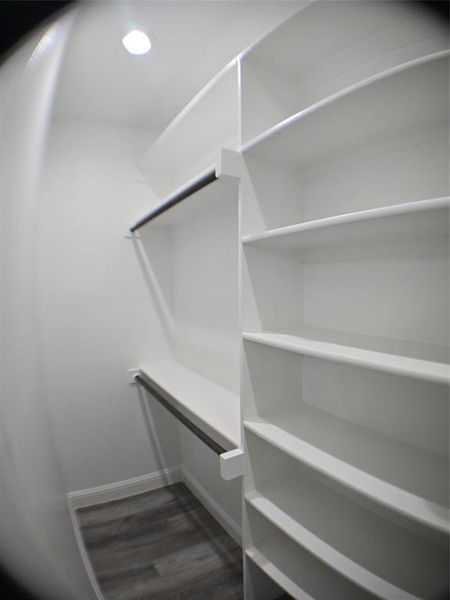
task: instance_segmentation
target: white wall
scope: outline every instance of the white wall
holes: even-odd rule
[[[58,454],[55,450],[52,427],[48,417],[47,397],[41,364],[38,316],[36,309],[37,288],[35,263],[37,240],[36,219],[43,203],[37,193],[41,172],[40,162],[44,152],[48,112],[51,107],[52,94],[71,21],[66,20],[53,27],[42,37],[42,32],[36,34],[0,68],[1,101],[0,106],[1,147],[0,152],[1,248],[1,287],[2,291],[1,322],[0,487],[0,564],[24,585],[48,600],[93,598],[93,593],[82,565],[71,526]]]
[[[145,410],[136,389],[127,384],[127,369],[162,359],[170,354],[169,339],[153,287],[147,284],[134,241],[122,238],[127,224],[147,211],[155,200],[134,164],[151,138],[147,133],[111,125],[68,121],[55,123],[51,130],[38,225],[39,239],[37,262],[39,292],[40,336],[45,378],[59,454],[67,490],[80,490],[128,479],[180,464],[178,443],[181,439],[182,465],[188,476],[194,477],[236,529],[240,528],[240,482],[225,482],[220,479],[218,459],[153,400],[147,400]]]
[[[123,237],[127,224],[150,208],[154,200],[146,183],[142,181],[135,166],[136,161],[150,140],[150,135],[130,129],[88,122],[62,122],[53,124],[38,224],[39,242],[37,264],[43,368],[63,471],[66,490],[79,490],[128,479],[179,464],[176,426],[169,414],[152,400],[148,405],[153,424],[148,421],[136,389],[128,384],[127,369],[158,359],[167,352],[165,334],[133,242]]]
[[[181,464],[182,473],[185,481],[191,490],[236,541],[240,542],[242,526],[242,511],[241,478],[226,481],[221,478],[219,470],[219,457],[204,445],[201,441],[185,428],[180,425],[179,430],[181,455],[182,459]]]

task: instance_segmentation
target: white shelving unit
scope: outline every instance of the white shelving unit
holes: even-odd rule
[[[242,102],[243,142],[246,143],[284,120],[326,98],[366,79],[413,60],[447,49],[448,41],[446,28],[441,24],[427,22],[420,7],[406,6],[401,2],[354,2],[350,1],[333,2],[310,2],[286,23],[282,24],[251,50],[242,60]]]
[[[248,142],[243,149],[247,173],[243,182],[246,203],[243,207],[243,235],[257,234],[271,229],[364,210],[448,196],[448,182],[446,176],[448,161],[447,129],[448,123],[448,52],[439,52],[370,78],[321,101],[299,112]],[[276,193],[278,201],[272,201]]]
[[[333,598],[340,600],[367,600],[375,597],[335,571],[326,566],[322,560],[318,559],[287,535],[276,525],[264,517],[250,505],[246,505],[250,515],[249,524],[250,536],[254,542],[254,546],[249,546],[246,550],[246,556],[253,561],[283,589],[296,600],[314,600],[318,597]]]
[[[255,489],[246,494],[246,502],[296,543],[334,570],[376,597],[396,599],[418,597],[407,590],[412,580],[424,596],[433,588],[434,582],[445,576],[446,565],[433,543],[428,543],[412,532],[380,518],[365,506],[354,502],[337,487],[330,486],[325,477],[320,478],[313,470],[301,467],[296,461],[285,457],[281,452],[275,451],[269,464],[265,463],[266,444],[255,439],[251,450],[255,466],[253,473]],[[422,581],[422,572],[425,568],[427,582]]]
[[[171,352],[140,369],[183,415],[227,450],[241,446],[245,454],[233,463],[230,478],[242,473],[242,488],[234,487],[242,502],[245,600],[273,600],[284,591],[300,600],[424,600],[446,592],[449,578],[449,210],[449,68],[448,27],[425,16],[418,3],[361,0],[317,1],[299,3],[299,11],[231,63],[187,106],[146,153],[140,164],[142,173],[162,201],[152,210],[156,215],[134,239],[154,303],[167,332]],[[215,167],[220,151],[222,158],[212,182],[180,202],[170,202]]]
[[[357,83],[300,111],[249,141],[244,147],[244,151],[250,151],[271,161],[298,166],[310,163],[326,155],[363,143],[390,133],[399,133],[415,128],[423,128],[446,123],[448,118],[447,109],[447,95],[442,87],[442,78],[447,78],[448,52],[446,50],[410,62]],[[408,100],[408,111],[403,101]],[[295,146],[296,152],[291,152]]]
[[[420,13],[399,3],[312,2],[250,50],[241,62],[243,169],[240,183],[243,341],[241,388],[244,444],[244,547],[246,559],[246,599],[272,600],[277,594],[256,592],[254,565],[293,598],[323,600],[342,598],[424,599],[438,596],[448,586],[449,482],[449,185],[448,151],[449,77],[448,42],[439,28],[424,26]]]
[[[331,417],[324,412],[305,405],[297,411],[266,421],[245,421],[246,428],[298,460],[346,486],[352,490],[434,529],[447,533],[449,529],[449,511],[442,503],[446,502],[448,494],[445,483],[448,472],[448,462],[428,452],[372,432],[342,419]]]

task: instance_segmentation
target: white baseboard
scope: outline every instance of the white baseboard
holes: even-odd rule
[[[156,489],[177,482],[181,480],[181,472],[179,466],[175,466],[152,473],[122,481],[91,488],[76,491],[72,491],[68,493],[69,506],[74,510],[85,507],[121,499]]]
[[[230,516],[206,490],[192,473],[183,466],[181,470],[181,479],[190,490],[220,524],[231,537],[235,540],[237,544],[242,545],[242,532],[241,528],[235,520],[230,517]]]

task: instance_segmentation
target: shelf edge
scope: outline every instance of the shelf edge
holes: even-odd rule
[[[305,592],[294,582],[290,578],[284,574],[282,570],[269,560],[253,546],[246,549],[245,554],[256,565],[278,585],[288,593],[291,595],[295,595],[296,600],[316,600]]]
[[[302,450],[307,449],[312,456],[307,457],[298,449],[291,449],[283,440],[279,440],[261,430],[260,425],[272,425],[266,421],[261,419],[257,421],[244,420],[244,427],[262,439],[309,467],[336,481],[343,486],[398,514],[402,515],[410,520],[435,531],[440,534],[448,535],[450,530],[449,520],[450,512],[446,507],[434,503],[378,478],[315,447],[297,437],[298,444],[303,446]],[[427,515],[420,512],[417,507],[423,503],[433,508]],[[375,491],[375,487],[381,487],[383,493]],[[394,501],[394,497],[400,497],[402,502]],[[408,504],[414,505],[409,510],[404,507]],[[286,432],[286,435],[294,436]]]
[[[240,149],[243,154],[253,149],[286,128],[300,120],[304,119],[339,100],[343,99],[371,85],[395,75],[434,60],[450,56],[450,50],[447,49],[417,58],[388,69],[349,86],[313,104],[286,118],[280,122],[246,142]]]
[[[319,342],[312,339],[297,337],[298,342],[272,339],[270,333],[260,332],[256,333],[243,331],[242,336],[245,341],[249,341],[280,349],[327,360],[349,364],[380,371],[432,382],[449,385],[450,381],[450,366],[444,363],[406,357],[397,355],[345,346],[328,342]],[[393,356],[396,360],[412,363],[415,369],[407,364],[396,364],[388,358]],[[350,355],[353,349],[365,353],[359,357]],[[310,344],[322,344],[323,348],[314,348]],[[297,338],[290,335],[291,338]]]
[[[258,492],[256,491],[245,494],[245,500],[261,514],[295,542],[330,568],[356,585],[369,592],[385,600],[421,600],[416,596],[411,594],[366,569],[333,548],[313,534]],[[261,506],[259,500],[267,500],[290,523],[291,527],[284,526],[276,519],[275,515],[271,516],[268,510]],[[294,533],[297,527],[301,532],[301,538],[299,532]],[[349,571],[354,571],[354,576],[350,575]],[[316,545],[316,550],[312,547]]]
[[[143,375],[153,389],[149,392],[161,396],[166,403],[171,405],[176,412],[181,414],[184,418],[192,422],[195,428],[200,429],[206,436],[212,438],[215,444],[222,447],[224,452],[228,452],[240,448],[240,440],[234,436],[231,432],[226,432],[218,428],[215,424],[208,421],[201,415],[192,410],[189,406],[185,405],[179,397],[174,396],[171,392],[167,390],[157,381],[156,381],[148,371],[148,367],[143,366],[139,368],[139,373]],[[229,391],[230,396],[235,394]],[[202,431],[202,428],[208,430],[205,432]],[[192,421],[193,417],[198,423]]]
[[[429,211],[450,208],[450,197],[441,197],[410,202],[353,212],[290,225],[269,230],[254,234],[249,234],[242,237],[242,243],[245,245],[268,240],[284,237],[289,235],[311,231],[317,231],[336,226],[349,225],[353,223],[369,222],[373,220],[418,213],[423,213]]]

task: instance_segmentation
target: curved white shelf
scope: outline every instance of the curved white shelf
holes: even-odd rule
[[[365,241],[369,239],[387,239],[391,238],[427,236],[448,236],[449,230],[449,219],[450,197],[425,200],[366,210],[330,217],[283,227],[255,234],[244,236],[242,240],[244,244],[262,245],[266,247],[283,248],[299,248],[312,246]]]
[[[449,533],[449,509],[442,504],[448,501],[448,491],[445,485],[449,464],[440,456],[389,438],[304,404],[297,412],[275,417],[269,422],[260,418],[244,421],[244,426],[261,438],[303,463],[353,491],[411,520],[445,534]]]
[[[249,558],[291,596],[297,600],[331,599],[336,600],[373,600],[373,596],[363,589],[349,581],[334,570],[327,567],[324,563],[295,543],[267,520],[260,524],[264,533],[262,541],[256,541],[246,551],[246,556]],[[257,513],[259,519],[263,518]]]
[[[272,125],[321,99],[356,82],[397,65],[448,47],[448,34],[445,27],[428,28],[422,11],[414,9],[413,5],[395,2],[386,3],[324,2],[310,2],[291,18],[270,32],[247,52],[242,60],[243,136],[246,141]]]
[[[239,396],[222,387],[184,366],[174,361],[164,361],[162,362],[141,367],[140,370],[161,389],[173,398],[173,405],[183,414],[218,443],[228,450],[240,447],[240,403]]]
[[[243,332],[243,339],[273,347],[336,362],[340,362],[415,378],[442,384],[450,384],[450,368],[448,364],[383,352],[368,350],[361,348],[322,341],[300,336],[296,336],[283,333],[267,332]]]
[[[393,555],[398,549],[394,534],[389,536],[392,527],[387,523],[383,524],[369,511],[362,517],[363,509],[357,504],[352,503],[329,490],[320,492],[319,485],[302,486],[293,480],[288,489],[278,482],[263,489],[264,493],[270,494],[270,499],[258,491],[249,492],[245,497],[251,505],[294,541],[327,565],[357,585],[378,597],[387,600],[418,600],[418,596],[395,585],[348,557],[315,534],[302,524],[302,517],[312,507],[320,516],[314,515],[313,521],[321,520],[324,529],[331,532],[335,541],[337,531],[346,541],[345,547],[349,547],[356,528],[355,558],[361,560],[359,553],[368,554],[377,561],[378,568],[392,565]],[[416,551],[412,554],[407,546],[412,534],[407,533],[403,540],[403,560],[404,566],[397,575],[401,577],[404,572],[412,573],[423,568],[424,554]],[[292,516],[284,511],[271,498],[280,499],[294,509],[297,515]],[[383,528],[386,539],[378,534],[377,527]],[[433,557],[427,557],[433,567]],[[371,540],[371,544],[366,543],[367,537]],[[370,551],[375,547],[375,552]]]
[[[288,118],[250,141],[241,148],[244,154],[251,153],[273,162],[296,167],[300,165],[313,162],[322,156],[334,154],[349,146],[355,147],[360,143],[398,132],[408,132],[441,126],[445,128],[448,121],[448,61],[449,51],[445,50],[411,61],[355,84],[324,99]]]
[[[238,62],[234,60],[223,69],[191,100],[147,150],[139,163],[140,170],[151,186],[160,196],[166,196],[214,162],[221,148],[236,148],[238,144]]]
[[[297,600],[316,600],[304,591],[281,570],[254,547],[251,547],[246,550],[246,555],[265,573],[283,589],[290,595]]]

